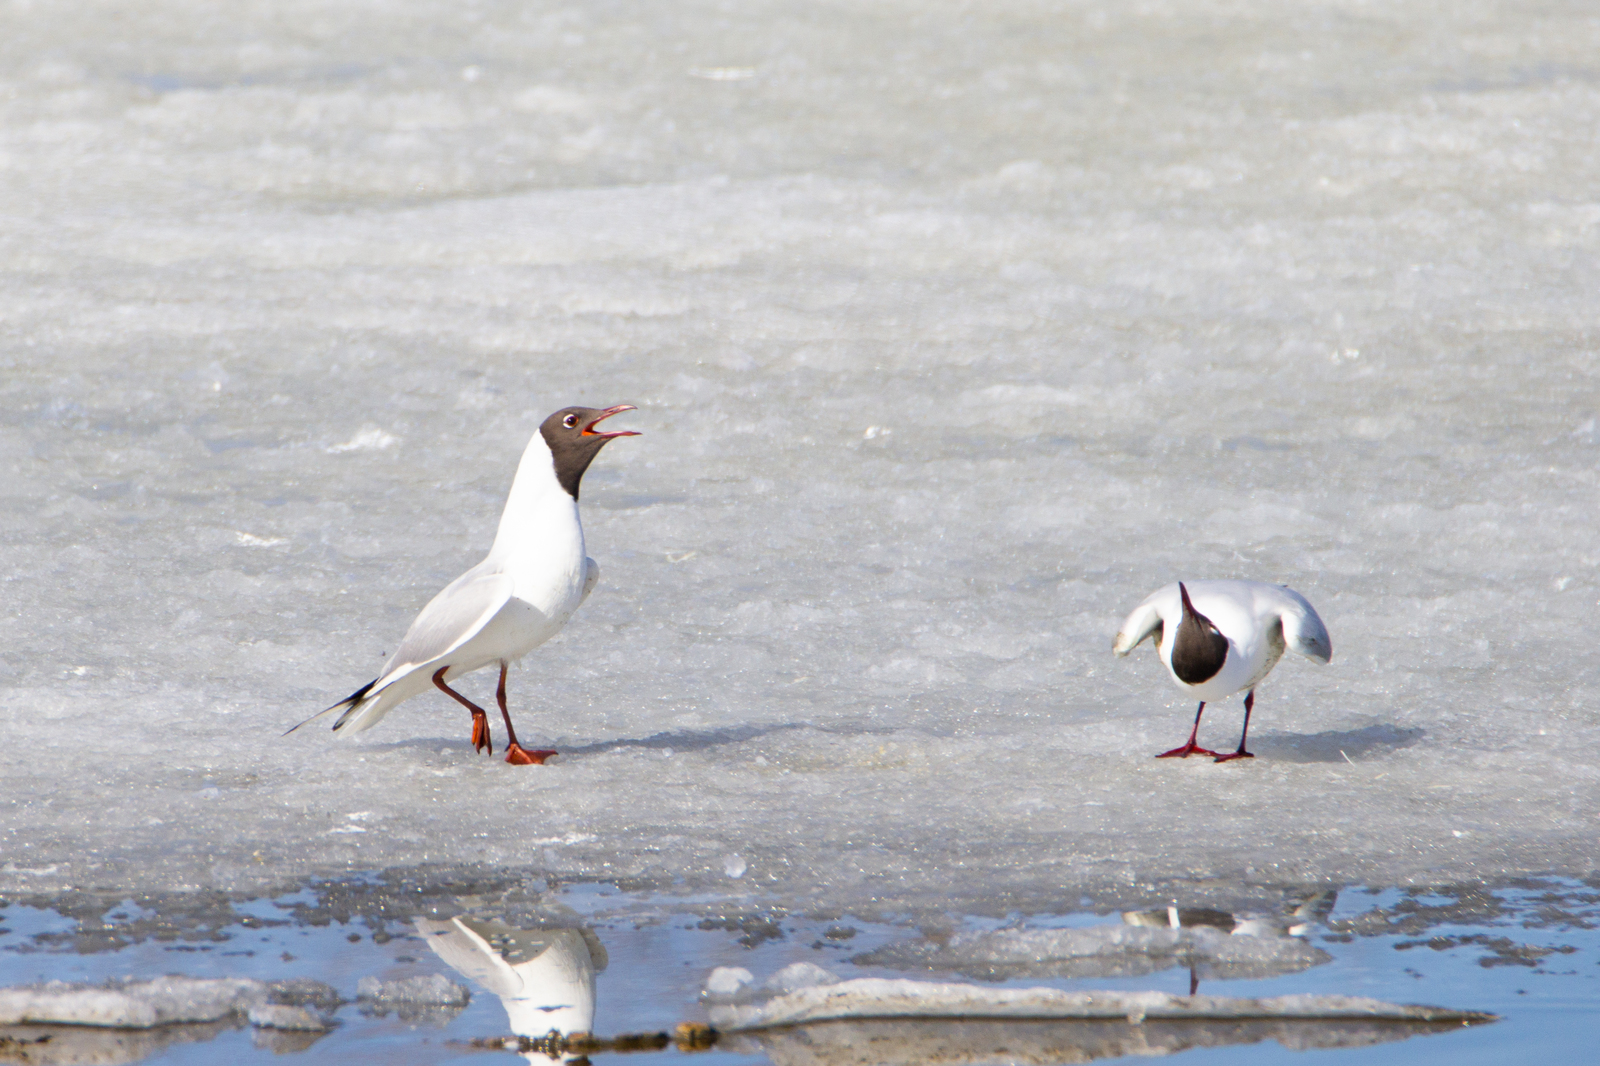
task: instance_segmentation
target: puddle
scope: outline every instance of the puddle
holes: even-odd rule
[[[1184,1062],[1301,1062],[1304,1049],[1319,1049],[1317,1061],[1486,1063],[1531,1058],[1578,1062],[1600,1032],[1600,890],[1581,882],[1555,878],[1487,886],[1284,891],[1278,908],[1237,914],[1211,907],[1079,910],[1037,915],[873,915],[793,912],[743,901],[633,894],[605,885],[516,880],[467,883],[394,874],[314,883],[272,899],[237,899],[210,892],[119,900],[81,892],[52,899],[7,897],[0,908],[0,1015],[23,987],[57,981],[97,985],[101,1009],[118,995],[148,1007],[150,980],[173,974],[189,980],[161,985],[168,1008],[192,1013],[229,978],[241,1004],[222,1016],[138,1029],[32,1024],[0,1027],[0,1063],[264,1062],[289,1053],[302,1062],[554,1061],[693,1060],[700,1063],[1064,1063],[1183,1052]],[[1024,989],[1204,997],[1358,997],[1497,1014],[1493,1023],[1336,1017],[1117,1018],[853,1018],[707,1035],[706,1022],[791,995],[865,978],[958,983],[980,998]],[[559,1039],[584,1032],[623,1043]]]

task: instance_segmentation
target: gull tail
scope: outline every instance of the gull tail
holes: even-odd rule
[[[306,725],[336,711],[343,711],[332,727],[336,732],[354,714],[377,683],[377,678],[355,691],[351,696],[317,713],[293,726],[282,735],[286,736]]]

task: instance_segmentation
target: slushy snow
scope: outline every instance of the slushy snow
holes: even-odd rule
[[[1168,884],[1440,883],[1592,869],[1600,793],[1600,668],[1587,640],[1600,598],[1600,351],[1599,27],[1589,3],[1399,3],[1166,0],[1141,5],[891,2],[817,9],[801,4],[320,3],[89,2],[0,9],[0,891],[260,889],[350,870],[496,868],[820,906],[1076,907],[1084,891],[1165,902]],[[551,409],[628,402],[641,408],[583,482],[584,528],[603,580],[560,639],[532,654],[510,681],[520,739],[563,751],[547,768],[514,768],[471,751],[466,712],[440,694],[417,697],[356,742],[287,727],[369,681],[421,605],[487,549],[521,448]],[[1151,759],[1183,739],[1193,714],[1150,654],[1111,658],[1116,622],[1166,581],[1216,577],[1286,582],[1309,598],[1333,634],[1331,666],[1285,661],[1258,692],[1250,763]],[[1231,744],[1242,712],[1234,700],[1208,708],[1201,744]],[[473,699],[493,699],[489,673],[462,682]]]

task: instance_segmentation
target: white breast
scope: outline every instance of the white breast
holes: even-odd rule
[[[581,602],[586,572],[585,546],[577,502],[556,480],[551,454],[541,434],[535,433],[523,455],[487,561],[514,580],[513,596],[560,625]]]
[[[576,500],[556,480],[551,454],[541,434],[535,433],[522,457],[490,553],[481,565],[512,579],[511,599],[474,639],[450,677],[499,660],[515,661],[554,636],[582,602],[586,575],[585,544]]]

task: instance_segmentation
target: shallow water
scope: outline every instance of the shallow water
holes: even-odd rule
[[[1366,1063],[1504,1062],[1508,1057],[1579,1061],[1600,1029],[1599,889],[1582,883],[1547,878],[1489,891],[1453,886],[1424,890],[1350,888],[1320,895],[1294,919],[1306,923],[1298,936],[1234,935],[1219,942],[1258,941],[1256,968],[1221,973],[1206,957],[1164,958],[1137,949],[1055,964],[1036,956],[1026,976],[993,972],[993,948],[942,968],[884,966],[884,956],[995,934],[1034,941],[1066,929],[1084,936],[1137,928],[1106,911],[997,916],[904,915],[895,921],[726,907],[725,901],[631,895],[608,885],[409,881],[391,874],[348,883],[321,882],[275,900],[63,900],[56,909],[8,898],[0,912],[0,984],[181,973],[193,977],[311,978],[329,984],[346,1000],[327,1035],[252,1029],[241,1021],[138,1033],[37,1027],[0,1035],[54,1035],[58,1049],[121,1048],[99,1061],[252,1061],[292,1052],[307,1061],[433,1062],[500,1052],[474,1050],[471,1041],[512,1035],[503,1001],[432,952],[415,919],[466,915],[516,927],[563,921],[600,944],[593,1029],[602,1036],[663,1031],[707,1017],[702,989],[713,967],[744,967],[759,981],[795,962],[813,962],[838,977],[888,976],[1031,987],[1165,991],[1248,997],[1333,993],[1492,1012],[1501,1020],[1467,1029],[1335,1024],[1177,1023],[842,1023],[730,1037],[694,1057],[703,1062],[987,1061],[1005,1047],[1020,1061],[1063,1062],[1163,1046],[1191,1061],[1277,1062],[1319,1047],[1318,1060]],[[466,1008],[375,1008],[355,1000],[362,977],[390,981],[441,973],[473,993]],[[632,1061],[686,1054],[670,1050],[626,1056]],[[31,1061],[55,1061],[40,1047]]]

